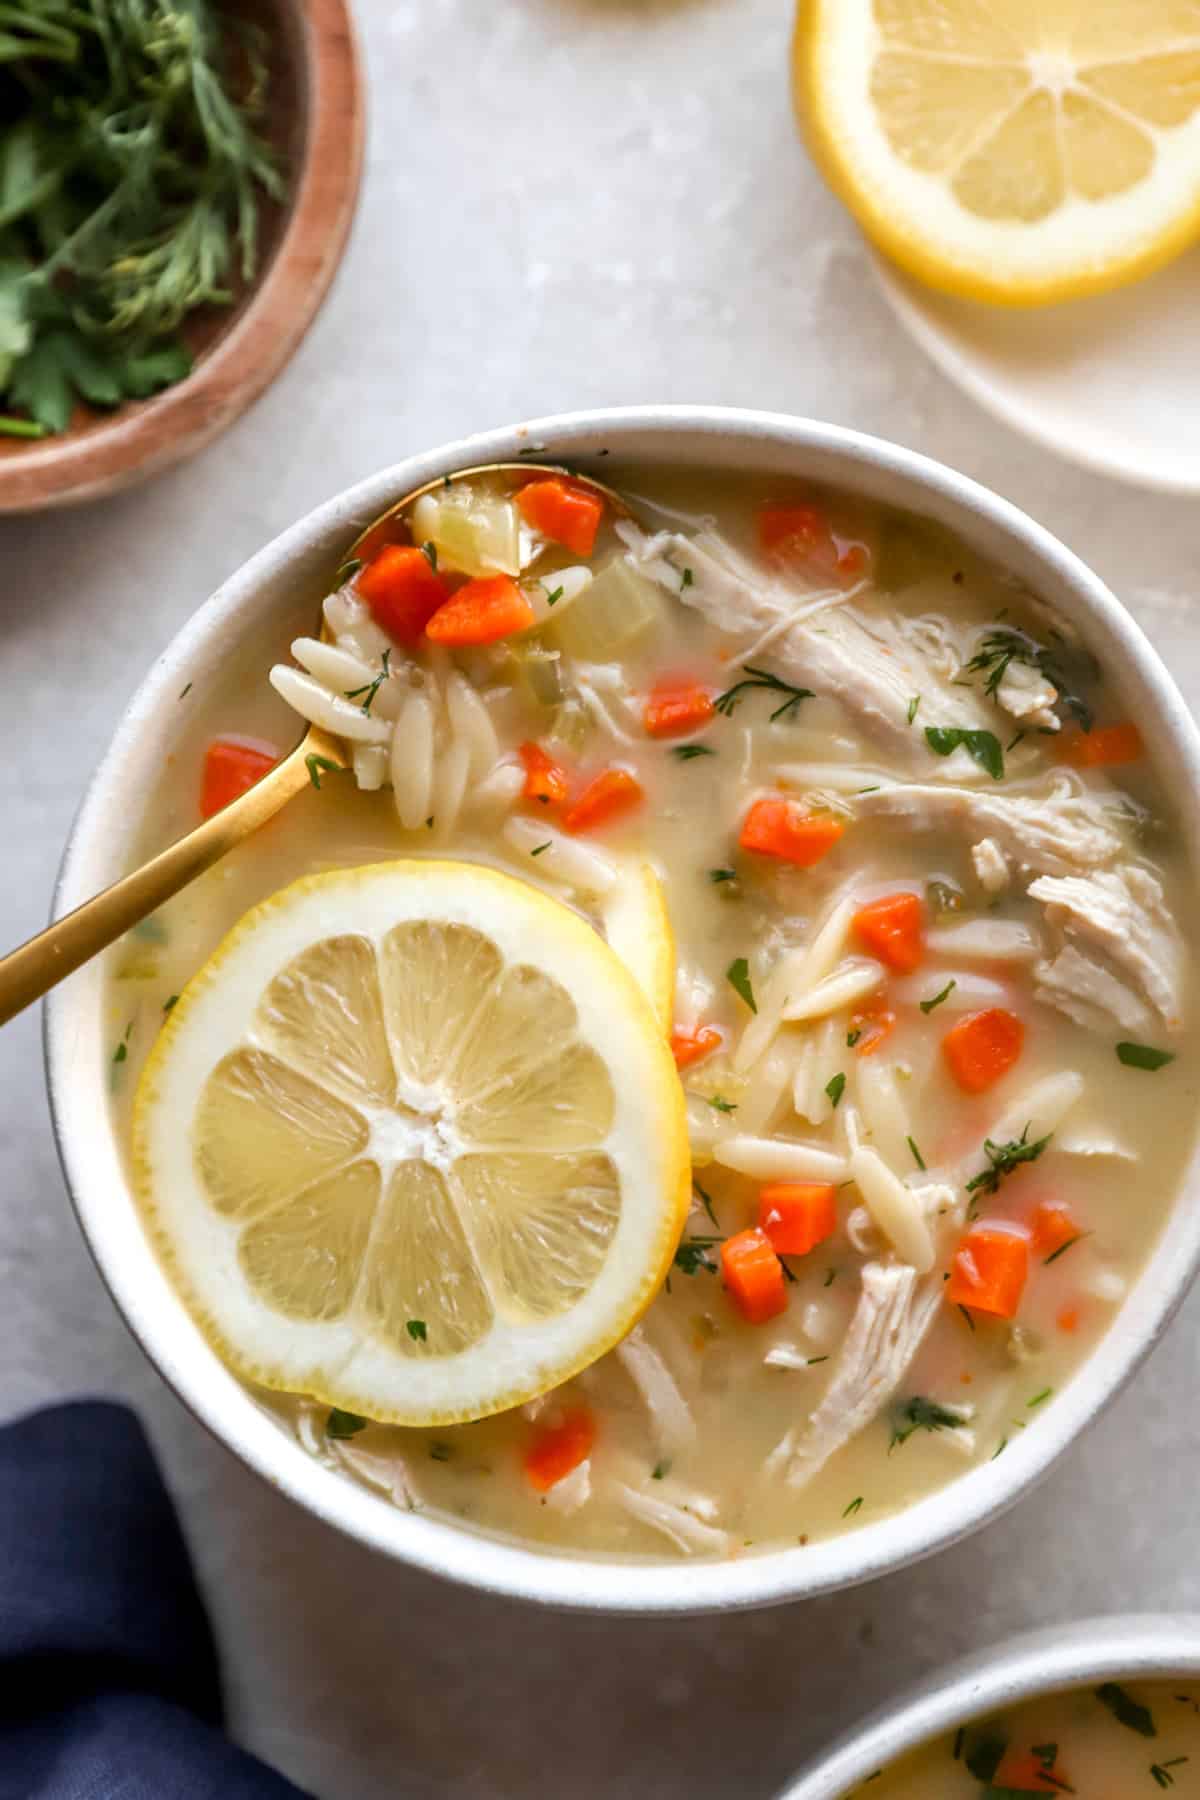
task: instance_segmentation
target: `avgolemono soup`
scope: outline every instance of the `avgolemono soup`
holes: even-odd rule
[[[1040,1697],[945,1735],[877,1774],[852,1792],[878,1800],[985,1800],[1016,1795],[1075,1795],[1080,1800],[1130,1800],[1173,1789],[1182,1797],[1200,1791],[1200,1689],[1185,1681],[1107,1683]]]
[[[326,1160],[308,1201],[264,1188],[241,1203],[198,1184],[195,1208],[232,1207],[227,1279],[299,1345],[316,1315],[288,1295],[318,1266],[339,1349],[302,1382],[226,1328],[212,1334],[310,1453],[395,1501],[546,1546],[620,1554],[722,1556],[835,1534],[899,1509],[993,1457],[1038,1422],[1110,1323],[1165,1219],[1189,1148],[1195,1093],[1186,1013],[1190,974],[1177,923],[1186,872],[1167,803],[1111,676],[1037,598],[938,531],[851,500],[749,481],[625,471],[628,516],[582,483],[535,471],[448,480],[373,535],[325,602],[326,639],[302,638],[271,678],[282,696],[345,742],[342,764],[313,767],[307,796],[123,946],[114,961],[115,1083],[124,1106],[163,1014],[244,910],[304,875],[409,859],[488,866],[609,940],[658,1010],[685,1094],[693,1189],[670,1271],[640,1322],[565,1385],[472,1423],[408,1430],[336,1405],[338,1358],[386,1352],[401,1384],[463,1348],[450,1326],[464,1278],[490,1318],[497,1226],[447,1162],[421,1201],[425,1230],[455,1232],[456,1274],[420,1285],[394,1244],[364,1273],[379,1181],[361,1137]],[[155,829],[162,838],[231,798],[269,766],[260,671],[240,671],[194,732]],[[560,1020],[633,1014],[631,983],[567,971],[564,996],[506,1029],[542,1085],[520,1125],[522,1155],[554,1154],[573,1106]],[[572,1229],[520,1231],[520,1254],[561,1274],[588,1240],[589,1282],[608,1256],[604,1199],[647,1173],[646,1169],[578,1178]],[[405,1116],[426,1106],[425,1133],[454,1134],[453,1108],[409,1090],[397,1019],[403,988],[386,980],[371,1051]],[[263,1144],[292,1101],[253,1095],[238,1129]],[[335,1006],[339,1065],[357,1056],[358,1002],[338,989]],[[167,1121],[174,1153],[195,1159],[198,1111]],[[358,1236],[348,1241],[338,1169],[352,1158]],[[610,1055],[600,1132],[629,1079]],[[437,991],[440,1020],[454,985],[458,941]],[[355,1110],[331,1043],[327,1083]],[[674,1118],[648,1075],[643,1110]]]

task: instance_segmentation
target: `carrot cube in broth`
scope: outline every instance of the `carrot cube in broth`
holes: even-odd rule
[[[449,598],[450,589],[421,548],[393,544],[385,546],[357,576],[355,590],[367,604],[377,624],[400,643],[412,647],[420,642],[430,620]]]
[[[873,956],[898,972],[911,973],[920,965],[924,955],[924,908],[920,897],[913,892],[903,891],[870,902],[855,913],[853,924],[857,936]]]
[[[784,1274],[778,1256],[766,1234],[760,1229],[750,1228],[728,1238],[721,1247],[722,1279],[734,1305],[748,1323],[757,1324],[765,1322],[786,1308],[787,1302]]]
[[[965,1092],[973,1094],[984,1092],[1007,1073],[1019,1058],[1024,1043],[1024,1026],[1016,1016],[1000,1007],[966,1015],[943,1037],[942,1046],[945,1059],[955,1080]]]
[[[1013,1318],[1017,1312],[1028,1275],[1029,1245],[1027,1236],[1020,1228],[1003,1223],[981,1223],[971,1227],[961,1240],[955,1252],[946,1294],[949,1303],[1002,1318]]]
[[[762,798],[753,803],[744,818],[739,838],[740,848],[803,868],[813,867],[829,853],[845,834],[844,821],[827,814],[805,813],[798,804],[781,798]]]
[[[526,742],[521,745],[519,752],[525,770],[524,797],[547,807],[564,805],[569,797],[569,778],[566,770],[536,743]]]
[[[569,1409],[558,1423],[542,1426],[537,1429],[524,1454],[524,1471],[529,1482],[538,1492],[546,1493],[590,1456],[598,1432],[595,1417],[588,1405],[582,1404]]]
[[[670,1044],[677,1068],[681,1070],[692,1065],[719,1048],[723,1041],[722,1033],[714,1027],[704,1026],[691,1033],[673,1027],[670,1036]]]
[[[516,497],[517,508],[528,525],[546,538],[562,544],[574,554],[583,557],[591,556],[604,510],[604,500],[595,490],[563,477],[554,476],[546,479],[532,481],[521,489]]]
[[[424,630],[429,640],[452,647],[470,647],[487,645],[524,630],[536,622],[534,609],[515,581],[505,574],[474,579],[462,586],[433,613]]]
[[[201,816],[206,819],[220,811],[252,787],[278,763],[278,754],[234,740],[218,738],[212,741],[206,751],[203,769],[200,805]]]
[[[1042,1200],[1034,1209],[1031,1221],[1032,1241],[1035,1249],[1044,1256],[1050,1256],[1081,1236],[1082,1232],[1075,1218],[1064,1203]]]
[[[759,1189],[758,1227],[768,1239],[778,1255],[805,1255],[817,1245],[832,1236],[837,1227],[836,1187],[832,1184],[816,1183],[773,1183]]]
[[[714,714],[714,701],[710,691],[698,684],[663,681],[656,685],[646,700],[643,716],[645,730],[651,737],[668,737],[686,735],[699,729],[710,721]]]
[[[634,775],[627,769],[615,767],[604,771],[593,779],[578,797],[562,821],[566,829],[573,833],[594,829],[604,825],[640,804],[644,797],[644,791]]]
[[[839,540],[826,513],[814,504],[768,504],[758,514],[758,534],[760,550],[767,559],[779,564],[795,564],[809,567],[814,573],[847,582],[857,579],[869,570],[870,554],[864,543]]]
[[[1138,726],[1130,721],[1104,727],[1093,727],[1091,731],[1074,730],[1063,734],[1057,747],[1059,758],[1079,768],[1122,766],[1139,760],[1144,755],[1144,743]]]

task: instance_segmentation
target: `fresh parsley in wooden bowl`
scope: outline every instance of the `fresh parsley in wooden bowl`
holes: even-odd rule
[[[362,159],[363,97],[348,0],[261,0],[254,6],[206,0],[27,0],[0,37],[0,512],[20,512],[99,497],[152,475],[202,448],[253,402],[282,369],[316,315],[343,252],[357,197]]]

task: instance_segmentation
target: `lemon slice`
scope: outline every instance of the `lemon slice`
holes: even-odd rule
[[[420,860],[307,876],[248,913],[186,988],[167,1020],[137,1089],[133,1133],[136,1182],[164,1257],[204,1332],[240,1375],[271,1388],[302,1392],[374,1419],[419,1425],[477,1418],[528,1400],[588,1365],[627,1333],[660,1287],[678,1239],[688,1198],[688,1155],[681,1092],[659,1022],[618,956],[570,909],[516,879],[473,865]]]
[[[1043,304],[1115,287],[1147,273],[1180,252],[1200,232],[1200,8],[1190,0],[944,0],[800,0],[794,55],[796,102],[817,161],[871,238],[905,270],[937,288],[966,297],[1013,305]]]
[[[652,864],[642,864],[623,873],[620,880],[605,901],[602,919],[606,940],[632,974],[651,1005],[663,1033],[669,1033],[673,1021],[676,956],[676,946],[662,883]]]

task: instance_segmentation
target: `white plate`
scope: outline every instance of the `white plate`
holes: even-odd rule
[[[879,259],[873,259],[883,291],[902,322],[946,374],[1002,420],[1061,455],[1100,472],[1147,486],[1180,493],[1200,493],[1200,249],[1194,249],[1157,275],[1114,293],[1046,308],[1015,311],[959,300],[924,288]]]

